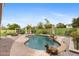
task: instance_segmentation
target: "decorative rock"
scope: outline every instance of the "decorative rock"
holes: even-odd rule
[[[46,52],[50,54],[51,55],[57,55],[58,54],[58,50],[55,48],[51,46],[49,46],[47,45],[49,44],[45,45],[46,49]]]

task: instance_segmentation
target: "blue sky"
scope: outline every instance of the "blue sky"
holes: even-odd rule
[[[28,26],[26,25],[28,24],[35,25],[39,23],[41,20],[41,22],[45,22],[44,19],[47,18],[52,24],[56,24],[62,22],[60,23],[69,24],[71,23],[73,18],[76,17],[78,17],[79,15],[79,4],[71,4],[65,3],[67,4],[63,3],[64,4],[58,3],[34,3],[36,4],[32,3],[8,3],[10,4],[5,4],[4,8],[3,9],[3,18],[2,25],[6,26],[8,23],[16,23],[20,25],[22,27]]]

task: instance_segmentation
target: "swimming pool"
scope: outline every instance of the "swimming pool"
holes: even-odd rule
[[[30,37],[29,38],[28,42],[25,43],[25,46],[28,47],[33,48],[31,49],[44,50],[46,49],[45,46],[47,44],[56,48],[60,46],[58,42],[55,41],[50,39],[48,36],[37,35],[33,35]]]

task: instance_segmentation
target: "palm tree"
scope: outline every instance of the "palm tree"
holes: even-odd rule
[[[44,26],[45,26],[46,29],[48,29],[52,28],[52,24],[50,23],[48,19],[45,19],[46,22]]]
[[[0,27],[1,29],[1,25],[2,13],[2,3],[0,3]]]
[[[32,32],[32,26],[31,25],[27,25],[26,28],[28,33],[31,34]]]
[[[39,29],[43,29],[44,27],[42,22],[39,22],[37,26]]]
[[[72,22],[72,26],[75,28],[79,28],[79,17],[75,18],[74,18]]]

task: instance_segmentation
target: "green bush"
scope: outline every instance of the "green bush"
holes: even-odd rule
[[[32,28],[32,33],[36,33],[36,30],[38,29]]]
[[[75,29],[77,28],[55,28],[55,34],[58,35],[62,35],[69,36],[71,32],[78,30],[79,33],[79,28]]]
[[[20,29],[20,34],[25,34],[25,30],[23,28],[21,31]]]
[[[36,32],[36,34],[42,34],[42,29],[37,29]]]
[[[15,33],[10,32],[12,33],[7,33],[7,35],[16,36],[18,35],[14,32]]]
[[[6,36],[7,35],[7,31],[5,30],[1,30],[0,32],[0,36]]]
[[[48,33],[47,29],[37,29],[36,32],[36,34],[48,34]]]
[[[72,32],[77,31],[77,29],[73,28],[74,29],[70,29],[65,31],[65,35],[70,36]]]
[[[70,29],[62,28],[55,28],[55,34],[58,35],[65,35],[65,31]]]
[[[42,30],[42,34],[48,34],[48,32],[45,28],[45,30]]]
[[[71,31],[71,36],[73,37],[74,47],[75,49],[79,49],[79,35],[77,31],[73,31],[72,33]]]
[[[0,36],[4,36],[11,35],[15,34],[15,30],[1,30]]]

